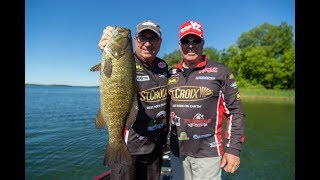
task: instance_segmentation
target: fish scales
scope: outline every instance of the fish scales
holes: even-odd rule
[[[102,54],[102,59],[100,64],[91,68],[91,71],[100,70],[100,108],[96,120],[96,127],[99,129],[107,127],[108,128],[109,138],[104,160],[104,165],[109,166],[115,163],[127,164],[131,164],[131,157],[123,137],[124,133],[124,128],[126,124],[134,123],[129,121],[134,121],[137,112],[137,91],[135,77],[135,63],[133,55],[133,50],[132,46],[131,33],[130,29],[115,26],[113,29],[112,34]]]

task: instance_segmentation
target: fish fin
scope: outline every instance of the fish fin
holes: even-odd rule
[[[98,64],[90,68],[90,71],[100,71],[101,65],[101,63]]]
[[[103,117],[101,111],[101,109],[99,109],[99,110],[96,117],[95,124],[96,128],[99,129],[104,129],[106,127],[106,123],[107,123],[105,119]]]
[[[127,165],[131,165],[132,163],[132,161],[131,156],[127,147],[123,139],[123,142],[119,144],[108,144],[107,147],[105,154],[103,165],[106,166],[111,166],[116,163],[119,163]]]
[[[131,109],[128,117],[126,121],[126,129],[129,130],[135,121],[138,113],[138,104],[137,95],[135,95],[133,100]]]
[[[106,61],[106,63],[104,67],[103,72],[105,75],[105,76],[109,78],[111,76],[112,72],[112,64],[111,60],[107,60],[109,61]]]

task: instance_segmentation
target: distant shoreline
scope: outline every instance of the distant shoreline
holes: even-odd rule
[[[250,89],[243,89],[241,88],[239,89],[242,99],[249,100],[271,100],[286,101],[290,101],[294,102],[295,100],[295,90],[270,90]],[[73,85],[53,84],[43,85],[45,84],[27,84],[26,82],[25,86],[42,86],[69,87],[74,87],[93,88],[99,88],[99,86],[93,86]]]
[[[71,85],[57,84],[32,84],[26,83],[25,86],[53,86],[68,87],[100,87],[98,86],[91,86],[77,85]]]
[[[242,100],[268,100],[275,101],[273,100],[280,101],[288,101],[293,102],[295,101],[295,97],[291,97],[277,96],[257,96],[245,95],[241,95]]]

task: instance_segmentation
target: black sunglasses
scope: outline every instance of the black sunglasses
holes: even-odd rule
[[[201,38],[196,38],[194,39],[181,39],[180,41],[182,45],[188,45],[192,42],[194,44],[199,44],[203,41],[202,40]]]
[[[141,43],[146,43],[147,41],[151,43],[155,43],[159,41],[159,38],[156,36],[152,36],[148,38],[144,36],[137,36],[137,40]]]

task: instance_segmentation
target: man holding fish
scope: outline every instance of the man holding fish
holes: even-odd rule
[[[160,176],[162,161],[162,148],[165,144],[168,131],[168,123],[167,84],[167,78],[168,66],[165,61],[157,57],[162,42],[161,31],[159,24],[150,20],[140,22],[136,27],[134,39],[135,51],[132,58],[135,65],[135,77],[137,93],[137,108],[133,107],[124,129],[123,134],[123,138],[131,156],[131,163],[128,162],[125,155],[117,155],[117,152],[107,153],[108,149],[113,147],[108,146],[105,158],[104,165],[111,166],[111,180],[122,180],[137,179],[142,180],[146,179],[151,180],[158,180]],[[102,35],[98,45],[100,49],[107,52],[113,50],[108,45],[115,37],[115,31],[117,34],[117,27],[107,26]],[[98,120],[100,115],[98,113],[96,124],[99,128],[100,121]],[[120,43],[116,44],[120,50],[122,48]],[[110,129],[109,125],[109,134],[116,128]],[[120,56],[119,53],[113,53],[117,56]],[[111,68],[115,63],[110,63]],[[135,106],[135,100],[132,105]],[[110,111],[111,115],[114,112]],[[133,112],[137,109],[136,113]],[[119,149],[120,152],[124,151]],[[129,51],[123,54],[129,53]],[[102,88],[100,84],[100,89]]]

